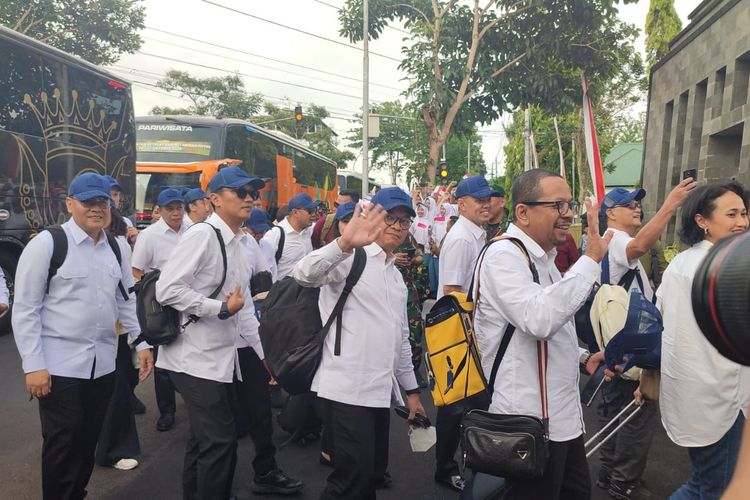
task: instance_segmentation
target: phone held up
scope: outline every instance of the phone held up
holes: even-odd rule
[[[697,181],[697,169],[688,169],[683,171],[682,175],[682,179],[692,178],[695,181]]]

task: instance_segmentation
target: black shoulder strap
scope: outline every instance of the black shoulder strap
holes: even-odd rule
[[[211,224],[205,221],[202,222],[208,225],[213,229],[216,234],[219,244],[222,256],[223,265],[222,272],[222,276],[220,282],[215,289],[209,296],[208,298],[214,299],[218,296],[222,289],[226,279],[227,269],[227,258],[226,249],[221,230],[217,228]]]
[[[344,288],[335,306],[322,330],[321,343],[324,341],[331,326],[334,319],[337,319],[337,323],[334,354],[337,356],[340,355],[341,347],[341,335],[343,312],[344,305],[349,295],[361,276],[367,263],[367,256],[364,248],[356,248],[352,267],[346,279]]]
[[[68,247],[67,235],[61,225],[55,225],[47,228],[46,229],[52,237],[53,243],[53,252],[50,261],[46,286],[46,292],[48,295],[51,280],[55,275],[66,259]]]
[[[282,256],[285,243],[285,231],[283,227],[278,225],[274,227],[279,228],[280,234],[279,239],[277,247],[277,250],[275,254],[275,260],[277,264],[280,260]]]
[[[116,239],[116,237],[106,230],[105,233],[108,243],[114,254],[119,265],[123,264],[122,263],[122,255],[121,250],[119,244]],[[129,300],[129,295],[122,282],[121,279],[118,284],[118,288],[125,301]]]

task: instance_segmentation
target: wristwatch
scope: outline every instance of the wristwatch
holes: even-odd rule
[[[585,351],[580,355],[579,359],[579,363],[585,368],[592,355],[589,351]]]
[[[228,305],[226,301],[223,301],[221,307],[218,317],[221,320],[225,320],[229,318],[230,316],[228,308]]]

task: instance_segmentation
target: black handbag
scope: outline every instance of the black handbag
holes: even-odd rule
[[[546,341],[537,341],[538,366],[542,419],[527,415],[496,414],[480,409],[470,410],[464,415],[461,426],[464,467],[472,469],[476,473],[483,473],[508,479],[533,479],[543,476],[548,458],[548,446],[549,436],[548,427],[547,370],[548,346]],[[505,331],[493,364],[487,388],[491,398],[499,367],[515,331],[515,326],[509,324]],[[539,283],[538,273],[526,249],[521,245],[521,249],[527,258],[533,281]]]

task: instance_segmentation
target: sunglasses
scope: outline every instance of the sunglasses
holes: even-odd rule
[[[385,223],[389,226],[394,226],[397,222],[401,229],[409,229],[411,226],[413,221],[411,217],[406,217],[400,218],[392,214],[388,213],[385,217]]]
[[[252,200],[257,200],[260,194],[256,190],[251,187],[242,186],[238,188],[227,188],[227,190],[233,191],[237,195],[239,199],[243,200],[250,196]]]
[[[106,208],[110,206],[111,202],[109,199],[101,197],[92,198],[87,200],[78,200],[84,207],[88,209],[97,208]]]
[[[641,204],[640,202],[635,200],[632,200],[625,204],[623,204],[617,205],[612,208],[621,207],[628,208],[632,210],[640,209],[641,208]]]

